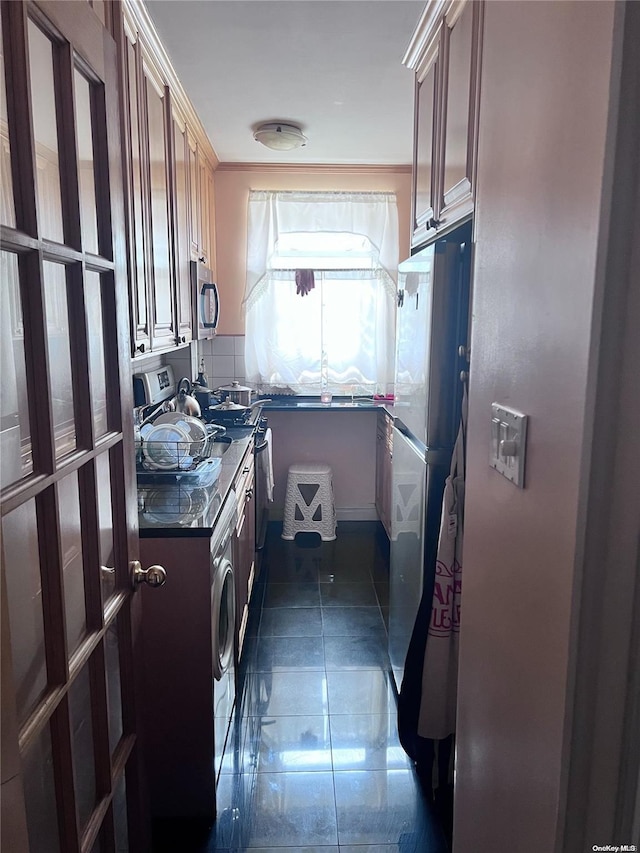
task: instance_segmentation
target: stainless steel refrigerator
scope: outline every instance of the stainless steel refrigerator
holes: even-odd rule
[[[467,370],[470,284],[471,223],[467,223],[446,237],[431,244],[399,265],[398,294],[393,452],[390,568],[389,651],[392,669],[398,690],[401,686],[407,653],[423,592],[432,590],[443,490],[459,423],[462,388],[460,373]]]

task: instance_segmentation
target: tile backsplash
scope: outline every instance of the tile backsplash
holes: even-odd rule
[[[243,335],[236,336],[228,335],[224,336],[220,335],[210,340],[198,342],[198,360],[204,356],[206,369],[210,387],[215,388],[229,383],[235,379],[243,384],[245,380],[244,343],[245,339]]]

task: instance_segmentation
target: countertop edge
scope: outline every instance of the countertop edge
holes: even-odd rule
[[[242,438],[234,439],[233,445],[235,445],[233,458],[227,460],[223,456],[220,473],[216,480],[209,488],[216,490],[220,496],[220,501],[215,512],[207,522],[200,527],[188,526],[181,526],[169,524],[165,526],[138,526],[138,539],[194,538],[211,538],[223,508],[227,503],[235,480],[237,476],[247,451],[254,439],[254,433],[250,435]]]

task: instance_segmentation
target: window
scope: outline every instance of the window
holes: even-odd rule
[[[392,390],[395,304],[395,273],[398,257],[396,196],[386,193],[297,193],[251,192],[249,202],[249,224],[247,265],[245,362],[248,381],[265,393],[290,392],[314,395],[325,389],[337,394],[368,394]]]

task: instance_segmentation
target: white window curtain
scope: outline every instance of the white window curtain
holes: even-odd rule
[[[395,322],[395,302],[398,256],[398,223],[396,197],[391,193],[360,193],[251,191],[248,206],[247,278],[244,304],[246,315],[245,362],[247,381],[265,393],[290,392],[315,395],[326,389],[338,394],[386,393],[392,389]],[[303,295],[297,292],[296,272],[300,270],[313,270],[314,286]]]

